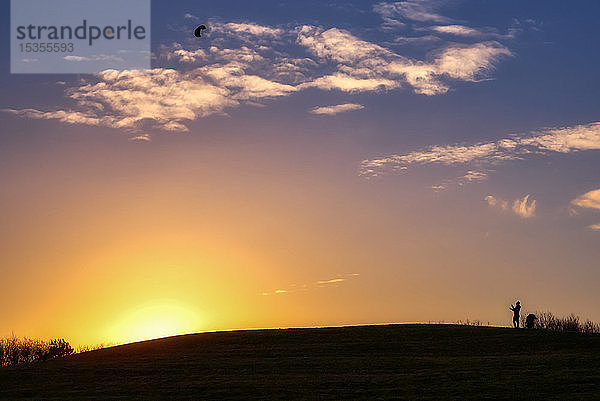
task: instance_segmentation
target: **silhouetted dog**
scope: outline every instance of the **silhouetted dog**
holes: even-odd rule
[[[528,328],[534,328],[534,325],[535,321],[537,318],[534,314],[530,314],[526,316],[525,327]]]

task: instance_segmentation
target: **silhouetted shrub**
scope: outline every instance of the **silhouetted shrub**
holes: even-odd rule
[[[47,353],[45,355],[45,359],[69,355],[73,353],[73,349],[68,342],[63,339],[55,339],[50,341]]]
[[[557,317],[550,312],[536,312],[537,319],[535,321],[534,328],[539,329],[570,332],[591,333],[600,333],[600,324],[587,320],[585,322],[581,322],[580,317],[571,313],[568,317]]]
[[[10,338],[0,339],[0,366],[6,366],[39,361],[57,357],[69,355],[73,353],[73,349],[68,342],[63,339],[55,339],[48,342],[40,340],[35,340],[26,338],[20,339],[13,335]]]
[[[579,317],[574,315],[575,314],[572,314],[568,316],[568,317],[560,319],[559,320],[561,327],[562,331],[566,331],[583,332]]]

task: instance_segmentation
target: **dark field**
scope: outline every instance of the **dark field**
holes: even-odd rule
[[[266,330],[209,333],[173,337],[120,346],[33,364],[0,369],[0,398],[11,400],[26,399],[250,399],[500,399],[600,399],[600,335],[451,325],[387,325],[334,328]]]

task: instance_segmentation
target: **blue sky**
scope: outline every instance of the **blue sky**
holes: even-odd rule
[[[152,2],[152,71],[108,71],[94,75],[10,75],[8,39],[2,42],[0,113],[0,179],[11,195],[0,198],[9,215],[7,227],[27,226],[35,216],[52,226],[81,215],[95,222],[99,214],[117,219],[120,202],[145,203],[156,217],[161,210],[183,207],[192,214],[228,204],[228,214],[208,216],[210,228],[239,224],[242,232],[265,223],[265,232],[245,243],[253,251],[277,254],[268,269],[280,281],[255,279],[248,294],[277,294],[288,297],[285,306],[335,299],[333,294],[291,292],[303,283],[333,282],[348,307],[331,307],[321,313],[302,312],[290,324],[340,323],[339,316],[350,322],[462,319],[476,298],[478,304],[469,317],[502,322],[505,304],[519,297],[531,309],[549,309],[599,319],[597,290],[600,229],[600,130],[597,99],[600,37],[595,33],[600,5],[593,2],[408,0],[403,2]],[[33,239],[4,227],[5,247],[39,246],[52,254],[43,232]],[[103,189],[100,203],[76,213],[57,197],[57,187],[73,202],[89,202],[99,193],[90,182]],[[39,271],[45,269],[8,252],[4,264]],[[255,321],[223,321],[216,328],[269,325],[257,317]],[[9,2],[1,2],[2,33],[9,38]],[[191,33],[199,23],[209,27],[201,39]],[[171,196],[164,199],[149,188],[162,186]],[[266,316],[277,316],[271,304],[261,304]],[[224,243],[245,240],[222,233]],[[51,199],[55,212],[48,211],[45,199]],[[76,245],[67,239],[63,245],[67,251]],[[412,300],[420,307],[402,310]],[[131,209],[131,220],[141,218]],[[36,213],[24,211],[24,202]]]

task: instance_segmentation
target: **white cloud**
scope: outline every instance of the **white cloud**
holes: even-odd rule
[[[512,56],[512,53],[505,47],[497,42],[485,42],[472,45],[458,45],[446,48],[435,61],[436,73],[440,75],[445,74],[453,78],[468,81],[473,81],[480,77],[486,72],[492,69],[497,61],[504,56]]]
[[[160,128],[167,131],[186,131],[185,121],[216,113],[223,112],[224,108],[236,105],[238,102],[232,99],[231,93],[228,89],[214,85],[201,76],[196,70],[189,72],[180,72],[169,69],[154,69],[149,71],[125,71],[107,70],[97,75],[97,82],[85,84],[69,91],[70,97],[85,111],[69,110],[61,110],[46,112],[31,109],[17,110],[4,110],[32,118],[55,119],[67,123],[106,126],[116,128],[134,129],[145,121],[152,121]]]
[[[144,142],[152,140],[148,134],[140,134],[142,135],[137,135],[128,139],[131,141],[140,141]]]
[[[568,153],[586,150],[600,150],[600,121],[571,127],[555,128],[532,132],[528,135],[514,136],[491,142],[468,145],[435,145],[425,150],[416,151],[405,154],[396,154],[380,158],[362,161],[360,174],[367,177],[396,171],[399,166],[405,167],[416,164],[424,165],[429,164],[455,165],[472,163],[485,164],[497,163],[501,161],[520,159],[534,153],[548,153],[553,152]]]
[[[358,78],[342,73],[336,73],[331,75],[320,77],[311,82],[300,85],[302,88],[315,87],[324,90],[332,90],[336,89],[346,92],[357,92],[374,91],[382,89],[392,89],[400,86],[399,82],[391,80],[379,78]]]
[[[433,35],[425,35],[421,36],[396,36],[393,41],[394,43],[399,44],[425,45],[430,45],[435,42],[440,42],[443,40],[437,36]]]
[[[450,19],[434,12],[439,2],[428,0],[405,0],[407,1],[389,3],[383,2],[376,4],[373,8],[384,20],[388,26],[392,26],[402,24],[399,20],[425,22],[447,23],[451,21]]]
[[[596,189],[588,192],[582,195],[571,201],[571,204],[578,207],[583,208],[598,210],[600,210],[600,189]],[[589,229],[596,231],[600,231],[600,223],[598,224],[593,224],[588,226]],[[573,209],[571,213],[571,208],[569,211],[571,215],[576,215],[577,211]]]
[[[180,62],[185,63],[195,63],[199,61],[207,59],[207,53],[202,49],[198,49],[191,51],[186,50],[182,48],[180,48],[173,51],[168,57],[176,59]]]
[[[551,129],[544,132],[540,135],[534,136],[530,138],[522,138],[520,144],[544,151],[550,151],[564,153],[568,153],[583,150],[591,150],[600,149],[600,122],[597,122],[589,124],[562,128]]]
[[[108,55],[101,54],[97,55],[91,55],[91,57],[76,56],[72,55],[64,56],[63,59],[70,61],[78,62],[93,61],[104,61],[121,62],[125,61],[121,58],[113,55]]]
[[[211,25],[211,29],[216,31],[227,32],[233,32],[239,34],[246,34],[254,36],[272,37],[276,37],[280,35],[284,34],[284,30],[278,28],[274,28],[253,23],[235,23],[231,22],[226,24],[212,23]]]
[[[470,170],[462,177],[461,178],[469,182],[478,182],[483,181],[487,179],[488,175],[486,172],[471,170]]]
[[[507,29],[507,34],[500,34],[497,29],[492,27],[475,28],[464,24],[463,21],[455,21],[443,15],[439,12],[445,5],[449,5],[453,3],[442,0],[405,0],[396,2],[382,2],[373,6],[373,11],[380,15],[383,20],[382,28],[385,30],[402,31],[402,35],[398,36],[394,41],[399,44],[429,44],[434,41],[442,41],[449,36],[453,36],[453,40],[485,38],[501,40],[514,39],[517,34],[523,30],[523,22],[515,19]],[[535,24],[526,20],[525,24],[535,30]]]
[[[324,30],[318,27],[305,25],[299,28],[297,36],[297,43],[306,48],[320,59],[329,59],[334,61],[348,64],[352,64],[369,58],[380,57],[385,55],[392,56],[392,52],[376,44],[361,40],[345,30],[334,28]]]
[[[416,93],[432,96],[446,93],[449,89],[449,85],[441,80],[445,77],[460,80],[473,82],[486,76],[487,72],[493,69],[495,64],[503,57],[513,55],[508,49],[497,42],[485,42],[469,45],[454,45],[437,52],[438,56],[430,62],[399,60],[392,62],[382,69],[393,76],[402,76],[413,88]]]
[[[535,215],[537,201],[532,199],[530,203],[528,202],[530,195],[526,195],[521,199],[516,199],[513,203],[512,209],[514,213],[523,218],[527,218],[534,217]]]
[[[468,36],[470,37],[475,36],[479,36],[483,33],[476,29],[467,26],[461,25],[440,25],[431,27],[431,31],[432,30],[439,33],[448,34],[459,36]]]
[[[529,201],[530,194],[523,196],[523,198],[517,199],[512,202],[512,207],[510,210],[518,216],[522,218],[530,218],[535,216],[537,201],[532,199],[533,200]],[[491,195],[487,195],[484,199],[490,207],[497,208],[503,210],[509,210],[509,201],[495,197]]]
[[[310,26],[304,26],[299,30],[297,42],[323,61],[337,62],[337,73],[317,78],[304,86],[314,86],[324,89],[339,89],[345,91],[372,91],[382,87],[386,89],[398,88],[405,82],[412,86],[415,92],[429,96],[446,93],[449,89],[449,85],[441,81],[446,78],[468,81],[475,81],[485,76],[502,57],[512,56],[511,52],[498,42],[485,42],[466,45],[452,45],[439,50],[431,62],[415,61],[375,44],[361,40],[346,31],[335,28],[327,30]]]
[[[408,168],[408,165],[415,164],[428,164],[435,163],[449,165],[466,163],[481,159],[505,158],[507,156],[500,151],[495,143],[487,143],[468,146],[456,145],[439,146],[435,145],[424,151],[417,151],[402,155],[392,155],[378,159],[364,160],[361,165],[361,175],[370,176],[375,176],[390,172],[387,170],[395,170],[399,167]]]
[[[70,124],[102,125],[109,125],[115,120],[111,117],[100,118],[80,112],[59,110],[47,112],[43,112],[35,109],[21,109],[17,110],[13,109],[2,109],[2,111],[16,115],[36,119],[56,119],[62,122]]]
[[[68,61],[74,61],[78,62],[83,61],[90,61],[91,59],[87,57],[70,55],[67,55],[62,58]]]
[[[315,107],[310,110],[310,113],[320,115],[333,115],[344,112],[363,109],[364,107],[363,105],[351,103],[347,103],[345,104],[341,104],[329,106],[325,106]]]
[[[508,208],[508,204],[507,200],[499,199],[491,195],[487,195],[484,199],[488,204],[489,206],[493,207],[497,207],[503,210],[507,210]]]
[[[436,185],[430,186],[435,192],[439,192],[447,189],[452,186],[457,187],[461,187],[468,184],[473,183],[479,183],[485,181],[488,177],[488,173],[484,171],[473,170],[469,170],[463,175],[458,177],[452,178],[447,178],[443,179]],[[407,170],[409,168],[404,166],[403,170]]]
[[[295,86],[283,84],[260,77],[256,75],[250,75],[246,73],[244,66],[236,63],[231,63],[218,67],[212,66],[199,68],[197,71],[210,78],[218,87],[230,90],[230,97],[236,100],[240,100],[257,99],[284,96],[289,94],[298,90]]]
[[[578,197],[570,202],[574,205],[580,207],[600,210],[600,189],[596,189],[588,192]]]
[[[22,109],[5,111],[28,118],[55,119],[66,123],[103,126],[134,131],[156,128],[167,131],[186,131],[188,122],[213,114],[224,114],[227,109],[285,96],[310,88],[341,91],[350,94],[364,92],[387,91],[405,87],[419,94],[430,96],[446,93],[450,89],[452,80],[475,81],[486,77],[500,59],[513,53],[497,42],[444,46],[431,53],[426,61],[411,59],[375,43],[363,40],[343,29],[302,26],[294,28],[271,27],[248,22],[227,22],[210,21],[211,45],[208,49],[198,45],[194,48],[187,48],[177,43],[159,48],[155,55],[158,65],[161,61],[170,66],[177,62],[177,68],[155,68],[144,71],[122,71],[108,70],[86,79],[78,86],[66,88],[65,92],[72,102],[69,107],[53,110]],[[400,14],[413,19],[431,19],[431,4],[415,0],[402,3],[394,3],[388,11],[393,15]],[[333,109],[315,109],[313,113],[324,114],[355,110],[357,106],[340,106]],[[307,53],[299,56],[289,54],[292,45],[298,45]],[[198,18],[188,13],[184,16],[188,21]],[[381,4],[376,7],[382,11],[387,7]],[[86,61],[67,55],[74,61]]]
[[[469,26],[456,24],[451,24],[449,25],[435,25],[417,29],[419,31],[432,32],[442,37],[450,35],[456,37],[453,39],[457,40],[461,38],[471,39],[482,38],[501,40],[505,40],[514,39],[521,30],[518,26],[512,26],[508,28],[506,34],[499,33],[497,29],[489,27],[475,28]]]

